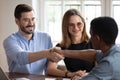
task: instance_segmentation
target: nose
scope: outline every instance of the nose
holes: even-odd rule
[[[79,29],[79,27],[80,26],[76,25],[75,24],[74,29]]]
[[[34,20],[29,19],[31,20],[29,20],[29,25],[33,25],[34,24]]]

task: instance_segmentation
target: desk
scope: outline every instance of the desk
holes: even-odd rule
[[[13,78],[23,78],[21,77],[29,78],[31,80],[45,80],[45,78],[58,78],[54,80],[63,80],[63,78],[58,77],[60,78],[51,76],[39,75],[29,74],[25,74],[21,73],[23,74],[19,73],[6,73],[10,79]]]

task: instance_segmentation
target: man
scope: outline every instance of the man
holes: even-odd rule
[[[57,52],[61,53],[65,54],[63,55],[67,57],[77,58],[85,60],[93,61],[97,61],[97,64],[87,76],[85,76],[82,74],[81,72],[81,76],[84,76],[83,78],[81,79],[79,79],[81,78],[76,76],[72,79],[75,80],[120,80],[120,63],[119,65],[120,59],[120,46],[115,44],[115,41],[118,34],[118,28],[117,24],[113,18],[109,17],[99,17],[94,19],[91,22],[90,28],[91,40],[93,46],[95,50],[80,50],[82,51],[78,50],[80,51],[70,50],[64,50],[61,52],[59,51],[61,50],[57,50]],[[66,74],[69,75],[69,74],[70,73]],[[75,54],[70,54],[73,53]],[[87,55],[85,54],[88,53]]]
[[[4,47],[7,57],[9,67],[9,71],[12,72],[24,73],[33,74],[37,74],[44,75],[47,65],[47,58],[53,61],[58,61],[63,58],[61,55],[54,53],[49,53],[52,51],[48,48],[52,48],[52,44],[51,39],[49,35],[45,33],[34,31],[35,29],[35,19],[34,12],[32,7],[26,4],[20,4],[16,6],[14,14],[16,23],[18,26],[18,32],[14,33],[4,40],[4,44],[3,42]]]

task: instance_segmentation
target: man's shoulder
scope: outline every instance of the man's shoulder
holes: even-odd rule
[[[6,37],[5,40],[10,39],[15,39],[16,38],[16,34],[18,33],[14,32],[16,33],[13,33]]]
[[[3,44],[11,43],[15,43],[13,42],[17,40],[17,38],[16,33],[12,33],[12,34],[8,36],[4,39]]]

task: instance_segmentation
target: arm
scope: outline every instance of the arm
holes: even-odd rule
[[[50,49],[46,50],[44,50],[36,52],[30,52],[29,57],[29,63],[31,63],[43,58],[47,58],[51,60],[52,61],[58,62],[60,60],[64,58],[64,57],[59,54],[58,54],[54,52],[55,53],[51,52],[50,53]]]
[[[53,52],[57,52],[57,53],[66,57],[73,58],[75,58],[89,61],[94,62],[96,61],[96,56],[97,50],[92,49],[78,50],[60,50],[59,47],[57,47],[53,49]]]
[[[65,77],[65,74],[67,70],[64,70],[58,69],[58,66],[56,62],[53,62],[49,61],[47,69],[47,75],[51,75],[61,77]]]
[[[32,52],[28,51],[23,47],[26,47],[18,44],[18,40],[17,39],[13,37],[10,37],[6,39],[3,44],[7,57],[10,57],[8,58],[12,61],[11,62],[13,61],[19,64],[22,64],[23,65],[31,63],[43,58],[48,58],[54,61],[54,60],[58,60],[59,59],[63,57],[57,54],[54,55],[54,54],[49,53],[49,50],[44,50],[36,52]]]
[[[62,55],[66,57],[73,58],[75,58],[89,61],[94,62],[96,61],[96,56],[97,50],[92,49],[78,50],[62,50],[58,48],[60,47],[55,47],[54,49],[53,47],[53,52],[55,52]]]
[[[58,64],[56,62],[52,62],[50,60],[47,68],[47,75],[50,75],[60,77],[73,77],[74,75],[82,73],[82,70],[81,72],[79,71],[75,72],[71,72],[66,69],[60,69],[58,68]],[[64,65],[64,67],[65,67],[65,66]]]
[[[60,53],[67,57],[74,58],[76,58],[90,61],[95,62],[96,58],[96,50],[91,49],[87,49],[85,50],[66,50],[58,51],[58,53]]]

